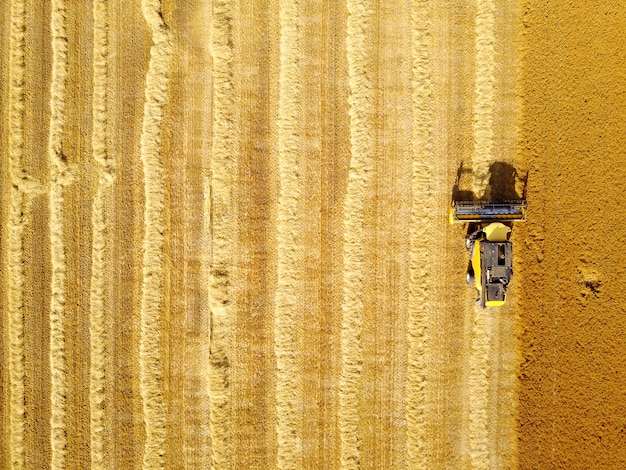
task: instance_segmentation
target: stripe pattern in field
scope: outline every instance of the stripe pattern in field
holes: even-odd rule
[[[211,224],[211,262],[209,274],[209,305],[211,318],[210,343],[210,358],[208,366],[209,379],[212,468],[228,468],[232,466],[233,452],[231,419],[230,360],[232,353],[233,323],[236,310],[236,285],[233,279],[236,275],[237,214],[235,180],[238,150],[236,126],[237,119],[236,84],[233,79],[234,73],[234,32],[236,28],[234,17],[238,3],[233,0],[216,1],[213,9],[211,50],[214,62],[213,77],[213,110],[214,128],[212,145],[210,193],[204,197],[209,197]]]
[[[97,177],[97,188],[93,198],[92,213],[92,244],[90,296],[90,357],[91,361],[90,374],[90,452],[92,468],[106,468],[111,466],[111,423],[107,418],[110,408],[110,384],[111,368],[108,359],[112,346],[109,333],[111,327],[110,306],[110,293],[107,287],[106,268],[106,261],[110,256],[110,233],[107,226],[106,208],[110,203],[110,189],[113,183],[115,163],[111,157],[107,139],[108,132],[107,105],[110,68],[107,61],[109,53],[109,37],[108,0],[94,1],[93,10],[94,25],[93,96],[93,123],[92,148],[93,158],[99,166]]]
[[[1,39],[1,111],[7,125],[0,130],[1,281],[0,406],[0,468],[281,468],[497,468],[515,465],[515,414],[517,355],[514,341],[515,315],[506,319],[474,309],[470,292],[461,281],[465,262],[460,229],[447,224],[447,211],[459,165],[472,172],[465,190],[484,193],[494,161],[514,163],[515,97],[513,32],[517,26],[516,7],[489,0],[467,2],[354,0],[323,2],[319,0],[95,0],[78,8],[66,0],[52,0],[36,11],[32,0],[12,0],[1,18],[10,33]]]
[[[274,334],[276,362],[276,404],[277,464],[278,468],[295,469],[301,467],[300,458],[302,446],[303,416],[298,410],[302,397],[302,375],[298,367],[296,351],[298,343],[297,333],[301,319],[307,316],[308,310],[301,302],[304,289],[304,260],[305,248],[302,235],[305,219],[303,200],[303,162],[299,155],[301,146],[301,132],[299,118],[301,111],[301,63],[299,52],[301,48],[300,25],[301,5],[298,1],[290,2],[280,2],[279,11],[280,35],[280,58],[277,127],[277,147],[279,191],[276,213],[276,235],[277,279],[275,298],[275,329]]]
[[[9,429],[3,435],[9,435],[8,443],[3,446],[5,456],[10,452],[11,458],[4,461],[4,466],[24,467],[25,400],[24,327],[23,313],[24,305],[24,270],[23,235],[25,220],[24,214],[30,213],[27,206],[28,197],[24,189],[24,183],[29,183],[23,168],[24,134],[24,57],[25,41],[24,34],[25,6],[23,2],[13,2],[11,6],[9,45],[9,95],[10,103],[8,127],[8,170],[11,186],[8,206],[7,229],[2,232],[2,239],[9,242],[3,244],[4,258],[7,268],[7,297],[6,308],[9,351],[4,353],[9,370],[10,396],[8,403]]]
[[[494,114],[495,54],[495,16],[496,2],[491,0],[479,0],[476,5],[475,28],[475,43],[476,57],[475,61],[474,136],[474,154],[471,162],[474,175],[473,194],[482,194],[487,183],[490,163],[495,161],[493,131]],[[469,335],[469,357],[467,385],[467,411],[468,415],[467,442],[471,468],[489,469],[489,412],[488,393],[490,382],[490,349],[496,317],[490,313],[486,314],[478,307],[474,307],[471,312],[471,323]]]
[[[374,18],[373,2],[350,1],[348,5],[348,20],[346,46],[348,59],[348,70],[350,90],[349,100],[351,159],[344,206],[343,290],[341,337],[341,374],[339,382],[339,428],[341,444],[341,468],[358,468],[360,459],[358,427],[359,419],[359,392],[362,387],[361,377],[363,358],[361,339],[363,319],[364,279],[366,275],[364,245],[366,236],[364,224],[366,196],[372,181],[375,141],[373,133],[374,99],[372,39]]]
[[[433,350],[432,343],[434,322],[430,319],[436,314],[437,307],[433,297],[438,287],[438,278],[432,275],[429,266],[437,262],[442,250],[433,250],[428,253],[423,252],[424,240],[437,240],[442,224],[422,222],[443,209],[435,192],[429,190],[429,181],[443,181],[434,146],[434,82],[431,58],[433,49],[433,11],[430,2],[415,2],[411,11],[412,49],[412,66],[413,136],[412,148],[413,154],[411,216],[412,227],[409,252],[409,315],[407,328],[408,338],[408,364],[406,389],[407,417],[407,463],[410,468],[434,468],[436,460],[430,446],[434,412],[433,408],[434,400],[429,396],[432,380],[425,372],[429,367],[428,352]]]
[[[141,378],[140,382],[146,432],[146,439],[143,461],[144,468],[163,468],[166,439],[166,417],[163,381],[164,370],[162,344],[164,325],[161,320],[164,306],[164,286],[165,172],[164,159],[161,152],[163,109],[167,100],[168,69],[172,48],[169,31],[161,16],[161,5],[159,0],[143,0],[141,5],[145,19],[151,30],[153,44],[150,51],[150,59],[146,78],[145,101],[141,139],[141,153],[144,175],[145,201],[144,222],[145,230],[143,242],[143,274],[141,308],[141,334],[139,348]]]
[[[66,100],[66,80],[68,63],[67,34],[65,7],[63,0],[51,1],[52,68],[50,96],[50,118],[48,151],[50,172],[49,191],[49,217],[51,260],[50,349],[51,387],[51,428],[52,468],[61,469],[67,467],[67,397],[68,393],[66,376],[68,372],[67,362],[66,339],[68,333],[66,325],[67,273],[64,236],[65,225],[64,214],[64,189],[71,181],[71,174],[64,155],[63,129],[65,124]]]

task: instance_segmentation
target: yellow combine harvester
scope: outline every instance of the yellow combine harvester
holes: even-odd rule
[[[469,223],[468,232],[466,239],[466,246],[470,254],[470,260],[466,277],[468,285],[474,285],[478,291],[479,295],[477,302],[481,307],[502,306],[505,302],[507,288],[513,274],[512,263],[512,243],[509,239],[513,221],[526,221],[527,202],[523,200],[498,202],[464,201],[455,201],[450,211],[450,224]]]

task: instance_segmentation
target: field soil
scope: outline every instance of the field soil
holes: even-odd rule
[[[622,347],[626,302],[622,190],[626,190],[626,10],[605,2],[472,1],[158,0],[4,0],[0,2],[0,258],[0,468],[427,469],[617,469],[626,467],[626,349]],[[452,199],[503,199],[528,199],[528,220],[514,227],[514,275],[505,307],[482,309],[475,305],[476,291],[466,285],[465,227],[447,223]]]

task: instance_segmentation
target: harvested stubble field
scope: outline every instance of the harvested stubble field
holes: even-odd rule
[[[626,9],[611,2],[352,0],[325,2],[312,0],[1,0],[0,5],[0,221],[0,468],[153,468],[278,469],[425,468],[617,469],[626,467],[626,319],[624,197],[626,186]],[[530,217],[514,231],[516,276],[505,308],[479,310],[463,280],[466,263],[462,228],[446,224],[450,198],[462,195],[518,196],[526,191]]]

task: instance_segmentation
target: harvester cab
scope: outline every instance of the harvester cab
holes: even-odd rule
[[[468,224],[468,230],[465,238],[466,246],[470,256],[466,277],[467,284],[475,286],[479,296],[476,303],[483,307],[500,306],[505,303],[508,285],[513,275],[512,262],[512,244],[510,238],[513,222],[526,221],[527,202],[523,200],[497,202],[469,201],[454,201],[450,213],[450,224]]]

